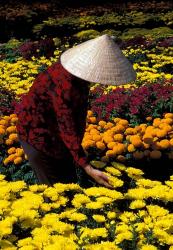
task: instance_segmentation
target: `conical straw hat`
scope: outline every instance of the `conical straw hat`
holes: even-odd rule
[[[107,35],[103,35],[96,38],[89,40],[71,48],[66,51],[61,55],[60,60],[62,65],[67,71],[76,76],[90,82],[98,83],[108,85],[116,85],[125,84],[128,82],[134,81],[136,78],[136,74],[131,63],[129,61],[124,55],[121,51],[118,46],[114,41],[112,37]]]

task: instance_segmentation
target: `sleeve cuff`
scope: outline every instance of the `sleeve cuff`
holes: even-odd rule
[[[84,168],[89,164],[87,158],[85,157],[81,157],[77,160],[77,164],[81,167]]]

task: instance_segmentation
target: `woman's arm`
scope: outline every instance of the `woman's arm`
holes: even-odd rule
[[[56,114],[57,123],[59,134],[64,143],[69,150],[73,157],[77,165],[78,165],[84,168],[88,163],[87,158],[81,145],[81,138],[78,132],[77,123],[76,125],[75,120],[73,114],[72,106],[72,102],[75,102],[75,100],[71,100],[71,93],[70,95],[71,88],[71,84],[67,81],[69,80],[64,80],[62,84],[59,85],[61,86],[55,87],[52,97],[53,106]]]

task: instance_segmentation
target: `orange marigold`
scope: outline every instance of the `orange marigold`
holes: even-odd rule
[[[9,148],[7,152],[9,153],[7,154],[12,154],[16,152],[16,148],[14,147],[10,147],[12,148]]]
[[[93,116],[93,111],[89,110],[87,112],[87,116],[90,116],[88,117]]]
[[[9,135],[9,139],[13,140],[14,141],[18,141],[18,137],[17,133],[13,133]]]
[[[88,139],[92,140],[93,136],[88,133],[85,133],[84,138],[84,140],[88,140]]]
[[[156,135],[158,138],[162,138],[166,136],[167,134],[168,133],[164,130],[162,129],[158,130],[157,129]]]
[[[4,130],[6,129],[0,128],[0,135],[4,135],[6,131]]]
[[[147,127],[146,128],[145,133],[150,133],[151,134],[154,128],[153,126],[149,126]]]
[[[122,119],[117,117],[116,118],[115,117],[113,121],[116,123],[120,121]]]
[[[6,129],[5,125],[1,125],[0,123],[0,128],[5,129]]]
[[[169,118],[173,119],[173,113],[167,113],[163,116],[166,118]]]
[[[130,152],[130,153],[135,151],[136,149],[133,144],[129,144],[127,148],[128,152]]]
[[[142,128],[147,128],[147,124],[146,123],[142,123],[138,126]]]
[[[130,137],[130,141],[134,146],[135,147],[141,147],[142,146],[142,142],[140,136],[138,135],[133,135]]]
[[[89,124],[88,126],[89,130],[93,129],[93,128],[97,129],[97,125],[95,124]]]
[[[144,149],[148,149],[150,146],[151,145],[144,142],[143,143],[142,148]]]
[[[22,163],[22,157],[18,157],[14,159],[14,164],[17,165],[21,163]]]
[[[134,129],[136,128],[130,128],[130,127],[125,130],[125,135],[133,135],[137,133],[138,132]]]
[[[110,127],[110,126],[106,124],[104,127],[104,130],[108,130],[107,131],[111,128],[113,127]]]
[[[10,116],[3,116],[3,119],[7,121],[10,121]]]
[[[142,133],[142,129],[138,124],[135,128],[137,133]]]
[[[123,140],[123,135],[121,134],[115,134],[114,136],[114,140],[118,142],[122,142]]]
[[[153,126],[155,127],[159,127],[159,126],[161,123],[161,119],[159,118],[155,118],[153,121]]]
[[[122,124],[118,124],[112,128],[112,131],[115,133],[120,133],[124,132],[125,129],[124,126],[120,125]]]
[[[171,126],[167,124],[163,127],[163,131],[164,129],[167,133],[172,131],[172,126]]]
[[[112,148],[118,144],[115,142],[109,142],[107,145],[107,147],[110,149],[114,149]]]
[[[127,142],[128,140],[129,142],[131,135],[127,135],[126,138]]]
[[[109,150],[106,152],[106,156],[109,157],[115,157],[115,152],[113,150]]]
[[[24,154],[24,150],[21,148],[17,148],[16,151],[16,155],[18,156],[22,156]]]
[[[113,148],[113,151],[117,154],[121,154],[125,152],[126,151],[126,147],[125,144],[121,143],[117,143]]]
[[[106,122],[101,120],[102,121],[99,121],[98,125],[99,123],[99,127],[100,126],[103,128],[106,124]]]
[[[111,142],[113,142],[113,140],[114,140],[112,136],[104,135],[103,138],[104,142],[107,144]]]
[[[94,135],[93,134],[92,139],[97,142],[101,140],[103,138],[98,134]]]
[[[104,143],[100,141],[96,142],[96,147],[101,150],[105,150],[106,147]]]
[[[96,117],[92,116],[88,118],[90,119],[88,121],[95,124],[97,121]]]
[[[101,133],[95,128],[91,128],[90,131],[91,136],[92,135],[97,135],[95,134],[99,135]]]
[[[15,123],[14,124],[19,121],[18,120],[18,119],[19,118],[15,117],[11,119],[11,123]]]
[[[10,116],[8,117],[12,118],[16,118],[18,116],[15,114],[10,114]]]
[[[87,149],[91,147],[95,147],[95,142],[91,140],[87,140],[87,141],[82,142],[82,145],[84,149]]]
[[[5,144],[8,145],[12,145],[13,144],[13,140],[9,139],[7,139],[6,141],[5,139]]]
[[[0,125],[8,126],[6,125],[8,125],[8,121],[3,119],[1,120],[0,121]]]
[[[144,134],[143,138],[142,138],[144,142],[144,143],[149,144],[151,144],[153,141],[153,136],[149,133],[145,133],[147,134]]]
[[[13,133],[17,132],[16,126],[10,126],[5,130],[9,133]]]
[[[147,126],[147,124],[141,124],[138,126],[136,126],[137,132],[141,132],[139,133],[144,134],[146,130]]]
[[[17,157],[16,154],[12,154],[8,156],[8,158],[9,162],[13,162]]]
[[[9,159],[7,158],[3,160],[3,163],[6,167],[8,165],[9,161]]]
[[[151,129],[149,133],[153,136],[151,137],[156,137],[158,129],[153,127],[153,129]],[[147,133],[147,132],[146,131],[146,133]]]
[[[159,143],[159,144],[162,149],[168,149],[170,147],[170,143],[169,140],[165,139],[163,141],[162,139]]]
[[[104,129],[106,127],[108,129],[112,128],[114,125],[112,122],[108,122],[105,126]]]
[[[127,127],[129,123],[128,121],[124,119],[120,119],[118,122],[118,124],[123,125],[121,126]]]
[[[162,119],[162,122],[170,125],[173,123],[173,119],[169,118],[164,118],[166,119]]]
[[[97,128],[99,131],[103,128],[102,127],[98,125]]]
[[[147,122],[148,121],[152,121],[153,118],[151,116],[147,116],[149,117],[146,117]]]

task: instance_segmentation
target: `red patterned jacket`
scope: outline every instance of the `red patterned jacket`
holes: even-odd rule
[[[15,112],[19,119],[17,126],[18,133],[22,140],[27,142],[38,150],[58,159],[61,158],[68,157],[70,151],[76,164],[83,167],[88,163],[85,154],[81,145],[82,140],[85,130],[88,101],[89,89],[89,84],[85,81],[74,76],[64,69],[59,61],[49,67],[43,72],[39,73],[30,89],[28,93],[22,96],[20,103],[15,106]]]

